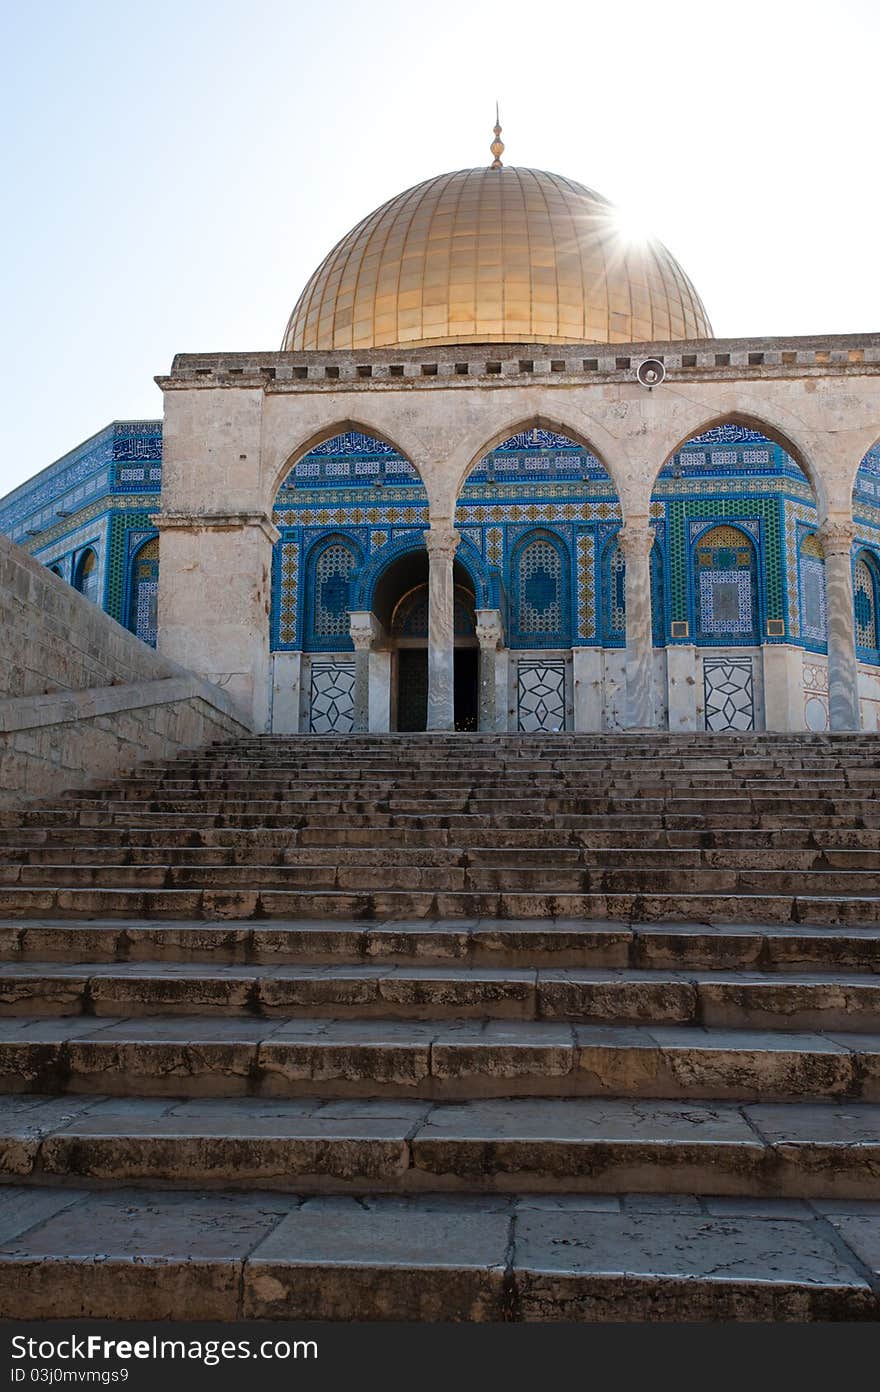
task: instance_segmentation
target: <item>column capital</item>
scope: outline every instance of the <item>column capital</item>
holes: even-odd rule
[[[655,540],[655,530],[649,520],[645,518],[626,521],[617,534],[618,543],[624,553],[625,558],[630,559],[649,556]]]
[[[500,611],[494,609],[488,610],[476,609],[476,636],[481,649],[498,650],[503,646],[503,625]]]
[[[350,636],[356,651],[370,651],[374,644],[382,635],[382,627],[374,614],[370,611],[352,611],[349,616],[350,620]]]
[[[844,555],[849,556],[855,536],[855,528],[853,519],[841,516],[830,516],[817,528],[817,534],[821,542],[826,558],[831,555]]]
[[[426,548],[430,556],[434,555],[453,557],[461,541],[460,534],[450,525],[442,524],[430,527],[424,534]]]

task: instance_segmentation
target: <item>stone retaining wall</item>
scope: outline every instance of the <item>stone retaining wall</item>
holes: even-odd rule
[[[92,781],[117,777],[144,759],[162,759],[219,739],[233,739],[247,732],[227,694],[156,653],[9,540],[0,535],[0,806],[27,798],[45,798]]]

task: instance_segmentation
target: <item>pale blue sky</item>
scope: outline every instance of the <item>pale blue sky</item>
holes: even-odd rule
[[[880,182],[877,178],[877,66],[880,8],[873,0],[738,0],[734,3],[640,0],[419,4],[414,0],[304,5],[300,0],[45,0],[37,6],[6,0],[2,15],[2,181],[7,207],[0,229],[3,413],[0,494],[115,418],[161,415],[161,398],[152,376],[167,369],[175,351],[275,349],[301,285],[333,243],[372,208],[405,187],[444,170],[487,163],[496,95],[501,101],[507,162],[548,168],[584,182],[630,210],[670,247],[697,284],[719,336],[880,330]]]

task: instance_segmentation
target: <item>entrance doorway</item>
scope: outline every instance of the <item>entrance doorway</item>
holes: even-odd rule
[[[479,700],[478,696],[479,676],[479,651],[477,647],[462,647],[455,647],[454,656],[454,721],[456,731],[477,731],[479,722]]]
[[[403,732],[425,731],[427,727],[428,685],[428,558],[426,550],[419,549],[409,552],[392,562],[377,580],[373,598],[373,610],[385,633],[385,648],[391,650],[391,729]],[[476,636],[475,595],[473,581],[464,567],[456,560],[453,572],[454,646],[454,722],[456,730],[477,730],[479,722],[479,652]]]
[[[425,731],[427,723],[428,670],[427,647],[400,647],[397,653],[397,730],[401,732]],[[454,651],[454,721],[456,731],[477,731],[479,717],[478,690],[479,667],[477,647],[456,647]]]
[[[428,668],[427,657],[427,648],[400,648],[397,653],[397,729],[402,732],[425,731],[427,722]]]

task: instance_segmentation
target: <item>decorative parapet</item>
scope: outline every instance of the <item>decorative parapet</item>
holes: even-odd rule
[[[880,334],[695,340],[676,343],[531,345],[525,344],[436,346],[429,349],[386,348],[362,351],[177,354],[170,372],[155,379],[163,391],[199,388],[236,387],[276,392],[442,390],[479,385],[482,389],[539,379],[558,384],[635,381],[637,368],[645,358],[660,359],[666,370],[666,381],[742,381],[779,378],[880,375]]]

